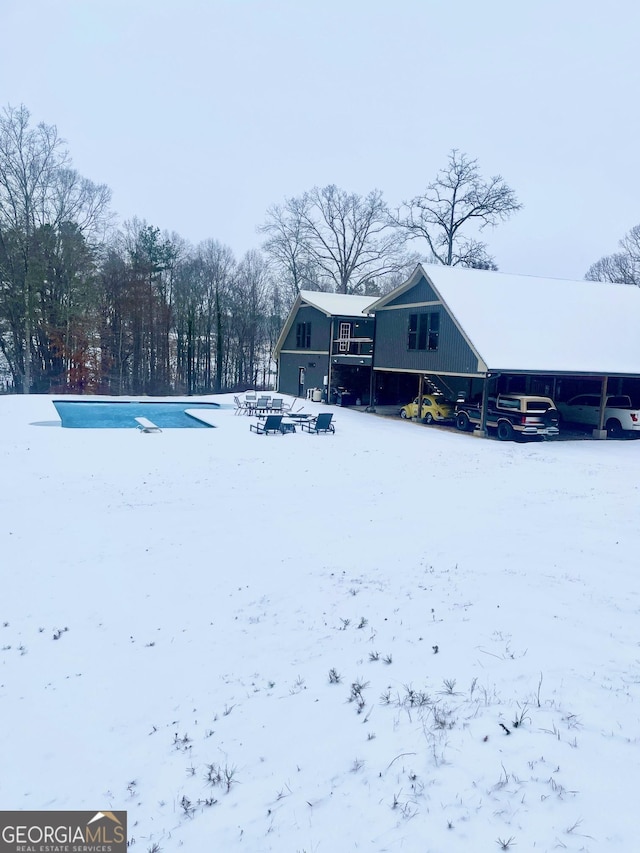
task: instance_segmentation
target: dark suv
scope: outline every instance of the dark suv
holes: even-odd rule
[[[495,429],[500,440],[512,440],[517,437],[533,437],[554,438],[559,435],[559,417],[553,401],[547,397],[521,394],[503,394],[488,398],[487,406],[486,425],[487,429]],[[456,427],[464,432],[473,429],[481,422],[481,401],[466,403],[458,403],[456,409]]]

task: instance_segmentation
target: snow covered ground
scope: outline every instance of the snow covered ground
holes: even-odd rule
[[[637,850],[637,799],[640,786],[640,583],[638,576],[640,442],[503,443],[335,407],[336,435],[257,436],[249,430],[250,419],[221,409],[214,429],[162,431],[61,429],[50,397],[0,397],[0,756],[0,809],[127,810],[132,853],[185,850],[330,853],[345,851],[628,851]],[[306,402],[307,412],[329,408]]]

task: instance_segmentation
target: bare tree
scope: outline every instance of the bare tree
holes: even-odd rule
[[[260,375],[266,376],[266,363],[271,355],[265,351],[268,340],[266,322],[270,284],[267,266],[259,252],[251,249],[237,265],[230,303],[230,334],[232,338],[233,353],[235,364],[233,372],[235,384],[256,386],[260,380]]]
[[[213,380],[213,389],[219,393],[223,387],[224,373],[225,340],[230,288],[236,264],[232,249],[213,240],[207,240],[199,245],[198,254],[202,261],[205,284],[205,293],[204,312],[206,345],[205,350],[206,365],[205,372],[205,387],[210,390],[212,382],[211,357],[212,341],[215,341],[215,370]]]
[[[271,268],[282,283],[286,294],[292,302],[301,289],[318,290],[322,286],[319,282],[319,271],[308,249],[303,220],[297,213],[295,200],[291,200],[282,205],[275,205],[268,209],[265,224],[258,229],[268,237],[262,247],[269,259]]]
[[[390,223],[388,208],[380,191],[374,190],[364,197],[341,190],[333,184],[321,189],[316,187],[298,198],[288,199],[282,207],[271,208],[262,230],[270,236],[264,248],[287,269],[295,286],[299,287],[309,269],[316,278],[315,286],[345,294],[362,292],[375,279],[408,267],[412,263],[402,251],[404,239]],[[294,259],[296,270],[303,273],[294,278]]]
[[[51,209],[49,213],[49,223],[54,226],[71,220],[87,241],[93,244],[103,242],[108,231],[114,222],[115,216],[110,209],[111,191],[105,184],[97,184],[82,176],[74,169],[62,168],[57,171],[55,184],[52,189]]]
[[[43,277],[46,265],[38,255],[43,228],[58,231],[71,223],[83,240],[96,235],[108,222],[109,189],[81,178],[70,166],[69,156],[55,126],[41,124],[30,128],[30,115],[26,107],[13,108],[9,105],[0,114],[0,259],[3,263],[0,277],[6,298],[2,301],[12,307],[12,314],[1,318],[11,327],[13,372],[22,391],[29,394],[32,384],[32,361],[36,352],[36,339],[40,338],[40,349],[44,339],[42,328],[37,328],[36,293],[48,284]],[[2,345],[6,355],[7,343],[5,338]]]
[[[28,394],[31,388],[31,355],[33,324],[33,284],[30,273],[31,246],[36,229],[47,221],[43,213],[48,208],[55,170],[65,165],[67,158],[55,128],[41,124],[35,129],[29,129],[30,114],[25,107],[16,108],[6,107],[0,117],[0,230],[7,257],[7,233],[12,237],[15,261],[11,266],[12,278],[7,283],[22,303],[21,330],[15,336],[18,350],[15,354],[16,369],[22,374],[22,391]]]
[[[462,233],[475,225],[480,232],[488,226],[494,227],[501,221],[505,221],[522,207],[513,191],[499,174],[486,180],[481,176],[477,160],[452,148],[447,165],[427,187],[423,195],[417,196],[402,205],[396,216],[392,218],[392,223],[404,229],[410,239],[421,238],[426,239],[433,261],[444,265],[489,268],[497,269],[493,259],[488,253],[486,244],[473,237]]]
[[[640,225],[636,225],[619,241],[620,251],[604,257],[599,260],[590,267],[585,276],[586,280],[601,281],[629,284],[640,286]]]

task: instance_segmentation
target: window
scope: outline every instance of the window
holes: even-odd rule
[[[296,329],[296,348],[301,349],[309,349],[311,346],[311,322],[302,323],[298,323]]]
[[[438,350],[439,330],[439,313],[433,312],[428,315],[429,319],[429,324],[427,340],[427,350]]]
[[[520,401],[518,398],[506,397],[501,396],[498,401],[499,407],[505,409],[510,409],[518,411],[520,407]]]
[[[621,396],[614,396],[608,397],[606,405],[610,407],[622,408],[631,409],[632,407],[631,400],[628,396],[625,395]]]
[[[408,350],[428,350],[433,351],[438,349],[439,331],[439,312],[426,312],[418,314],[410,314],[408,326]]]
[[[339,352],[348,352],[349,348],[349,340],[351,336],[351,324],[347,322],[341,322],[339,328]]]
[[[568,401],[568,405],[581,406],[599,407],[600,403],[600,397],[593,395],[581,395],[576,397],[575,397]]]

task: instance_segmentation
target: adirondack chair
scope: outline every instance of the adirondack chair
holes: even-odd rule
[[[250,430],[263,435],[279,433],[282,433],[282,415],[268,415],[265,420],[250,424]]]
[[[328,433],[335,433],[335,425],[332,423],[333,413],[321,413],[309,422],[303,423],[301,425],[302,430],[313,434]]]

